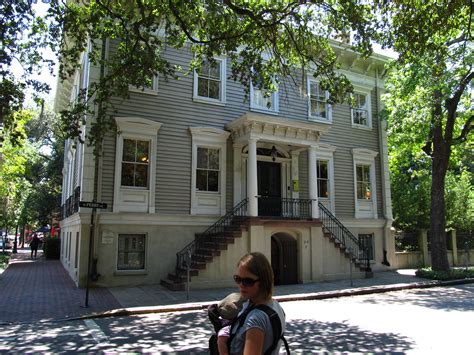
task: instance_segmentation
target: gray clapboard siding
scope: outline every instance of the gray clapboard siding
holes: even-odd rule
[[[163,124],[158,134],[157,141],[156,213],[167,213],[188,214],[190,209],[191,169],[191,138],[188,127],[208,126],[223,129],[225,125],[249,111],[249,101],[245,99],[243,87],[240,83],[227,79],[226,84],[226,105],[222,106],[193,101],[193,75],[178,74],[180,80],[160,78],[158,91],[156,95],[132,92],[127,100],[117,98],[113,100],[116,116],[137,116],[158,121]],[[335,209],[339,217],[354,217],[354,190],[352,148],[367,148],[379,152],[378,131],[378,122],[376,116],[376,97],[372,93],[372,130],[364,130],[351,127],[350,107],[346,104],[333,105],[333,120],[329,132],[321,137],[321,142],[330,144],[337,147],[334,157],[335,194]],[[301,80],[295,75],[296,84],[288,77],[280,84],[279,97],[279,115],[274,117],[306,121],[308,109],[307,97],[300,92]],[[104,150],[102,188],[104,201],[113,201],[113,183],[115,156],[115,140],[112,136],[107,142],[107,146]],[[232,143],[230,138],[227,145],[226,186],[227,208],[231,209],[233,202],[233,174]],[[308,165],[306,152],[301,152],[300,157],[300,198],[308,198]],[[187,50],[167,49],[164,54],[167,58],[186,69],[191,53]],[[376,183],[379,215],[382,209],[381,174],[379,158],[376,158]],[[228,62],[226,75],[231,75]]]

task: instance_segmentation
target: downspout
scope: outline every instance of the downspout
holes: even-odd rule
[[[391,238],[391,228],[393,220],[391,200],[390,181],[389,172],[388,155],[387,136],[386,132],[387,124],[386,120],[379,119],[379,144],[382,174],[381,184],[382,186],[382,198],[383,214],[385,219],[385,223],[383,229],[383,259],[382,264],[386,266],[390,266],[387,255],[390,247],[389,243]],[[376,91],[376,105],[378,117],[380,118],[381,109],[379,83],[379,72],[376,67],[375,89]]]

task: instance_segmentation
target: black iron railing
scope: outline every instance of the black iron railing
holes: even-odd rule
[[[370,272],[370,260],[369,251],[332,213],[320,202],[318,204],[320,212],[320,219],[323,225],[324,230],[332,235],[332,236],[337,242],[341,244],[350,255],[353,260],[366,265],[366,270]]]
[[[290,198],[270,197],[260,196],[258,199],[258,215],[262,217],[276,217],[286,219],[308,219],[312,217],[312,199],[298,199]]]
[[[79,211],[80,191],[80,186],[77,186],[74,191],[72,195],[68,197],[68,198],[65,202],[61,207],[61,220],[62,220],[70,216]]]
[[[177,274],[181,270],[186,268],[191,261],[190,259],[195,252],[201,248],[209,247],[218,249],[219,244],[223,243],[226,237],[225,232],[231,232],[235,227],[236,219],[247,217],[247,211],[248,199],[246,198],[236,205],[233,209],[223,216],[215,223],[202,233],[197,235],[193,241],[184,247],[181,251],[177,253],[177,259],[176,270]]]

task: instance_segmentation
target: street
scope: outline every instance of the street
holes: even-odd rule
[[[402,353],[419,354],[470,353],[472,332],[471,327],[474,316],[474,283],[459,286],[419,289],[315,301],[298,301],[281,303],[287,315],[286,337],[293,353]],[[0,352],[68,352],[96,352],[101,350],[106,353],[127,352],[163,352],[204,353],[207,349],[207,341],[211,333],[211,326],[204,311],[173,313],[62,322],[4,325],[0,327]]]

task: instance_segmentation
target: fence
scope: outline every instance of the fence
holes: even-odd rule
[[[431,266],[431,256],[429,238],[429,231],[425,230],[420,231],[400,232],[395,233],[395,265],[399,268],[416,268]],[[457,266],[474,265],[474,237],[472,231],[461,231],[451,230],[446,232],[447,252],[449,262],[451,266]]]

